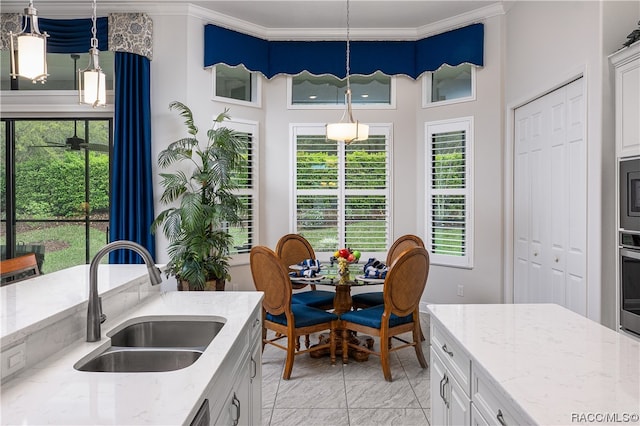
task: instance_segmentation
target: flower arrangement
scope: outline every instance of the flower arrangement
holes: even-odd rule
[[[330,260],[332,264],[337,261],[338,265],[338,274],[340,277],[340,283],[347,283],[350,279],[349,263],[357,263],[362,253],[356,250],[354,251],[348,248],[343,248],[336,251]]]

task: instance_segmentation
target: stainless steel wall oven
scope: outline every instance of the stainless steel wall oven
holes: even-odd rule
[[[620,254],[620,326],[627,331],[634,333],[640,336],[640,233],[634,233],[620,232],[620,239],[621,246],[619,250]]]
[[[636,231],[640,232],[640,158],[625,160],[620,162],[620,228],[629,231]]]
[[[620,194],[619,270],[620,272],[619,281],[620,305],[620,325],[622,329],[640,335],[640,158],[635,158],[620,161],[620,180],[619,184]]]

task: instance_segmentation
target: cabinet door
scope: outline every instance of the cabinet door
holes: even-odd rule
[[[439,358],[435,351],[431,348],[431,373],[430,380],[431,402],[431,425],[445,425],[447,421],[446,411],[447,409],[443,396],[444,381],[447,379],[446,372],[443,362]]]
[[[262,353],[261,336],[253,344],[251,353],[250,366],[250,423],[256,425],[262,424],[262,401],[261,397],[262,393],[262,362],[261,357]]]
[[[225,426],[239,426],[237,425],[247,426],[251,425],[250,392],[250,364],[248,357],[238,371],[239,374],[235,381],[233,386],[224,404],[222,411],[216,420],[214,425]]]
[[[451,378],[448,381],[447,389],[448,393],[447,401],[449,402],[449,425],[462,426],[470,425],[470,400],[455,379]]]
[[[474,404],[471,404],[471,425],[474,426],[489,426],[489,424],[485,419],[479,412],[477,408],[476,408]]]

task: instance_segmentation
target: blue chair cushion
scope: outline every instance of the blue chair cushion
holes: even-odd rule
[[[352,300],[354,304],[367,305],[365,306],[371,307],[384,304],[383,292],[371,292],[367,293],[356,294],[352,296]]]
[[[338,316],[332,313],[322,310],[300,304],[292,304],[291,307],[295,322],[294,327],[299,328],[323,323],[338,319]],[[275,315],[267,313],[265,318],[268,320],[283,325],[287,326],[287,320],[285,314]]]
[[[292,304],[299,304],[314,307],[333,306],[333,304],[335,293],[330,291],[314,290],[306,291],[294,293],[292,296]]]
[[[356,311],[349,311],[342,314],[340,318],[343,320],[369,327],[380,329],[381,325],[382,316],[384,309],[384,304]],[[389,327],[394,327],[403,324],[412,322],[413,318],[412,314],[403,317],[399,317],[394,314],[392,314],[389,321]]]

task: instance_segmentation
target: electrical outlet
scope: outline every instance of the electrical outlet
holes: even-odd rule
[[[465,296],[464,295],[464,285],[458,285],[457,290],[457,295],[461,297]]]

